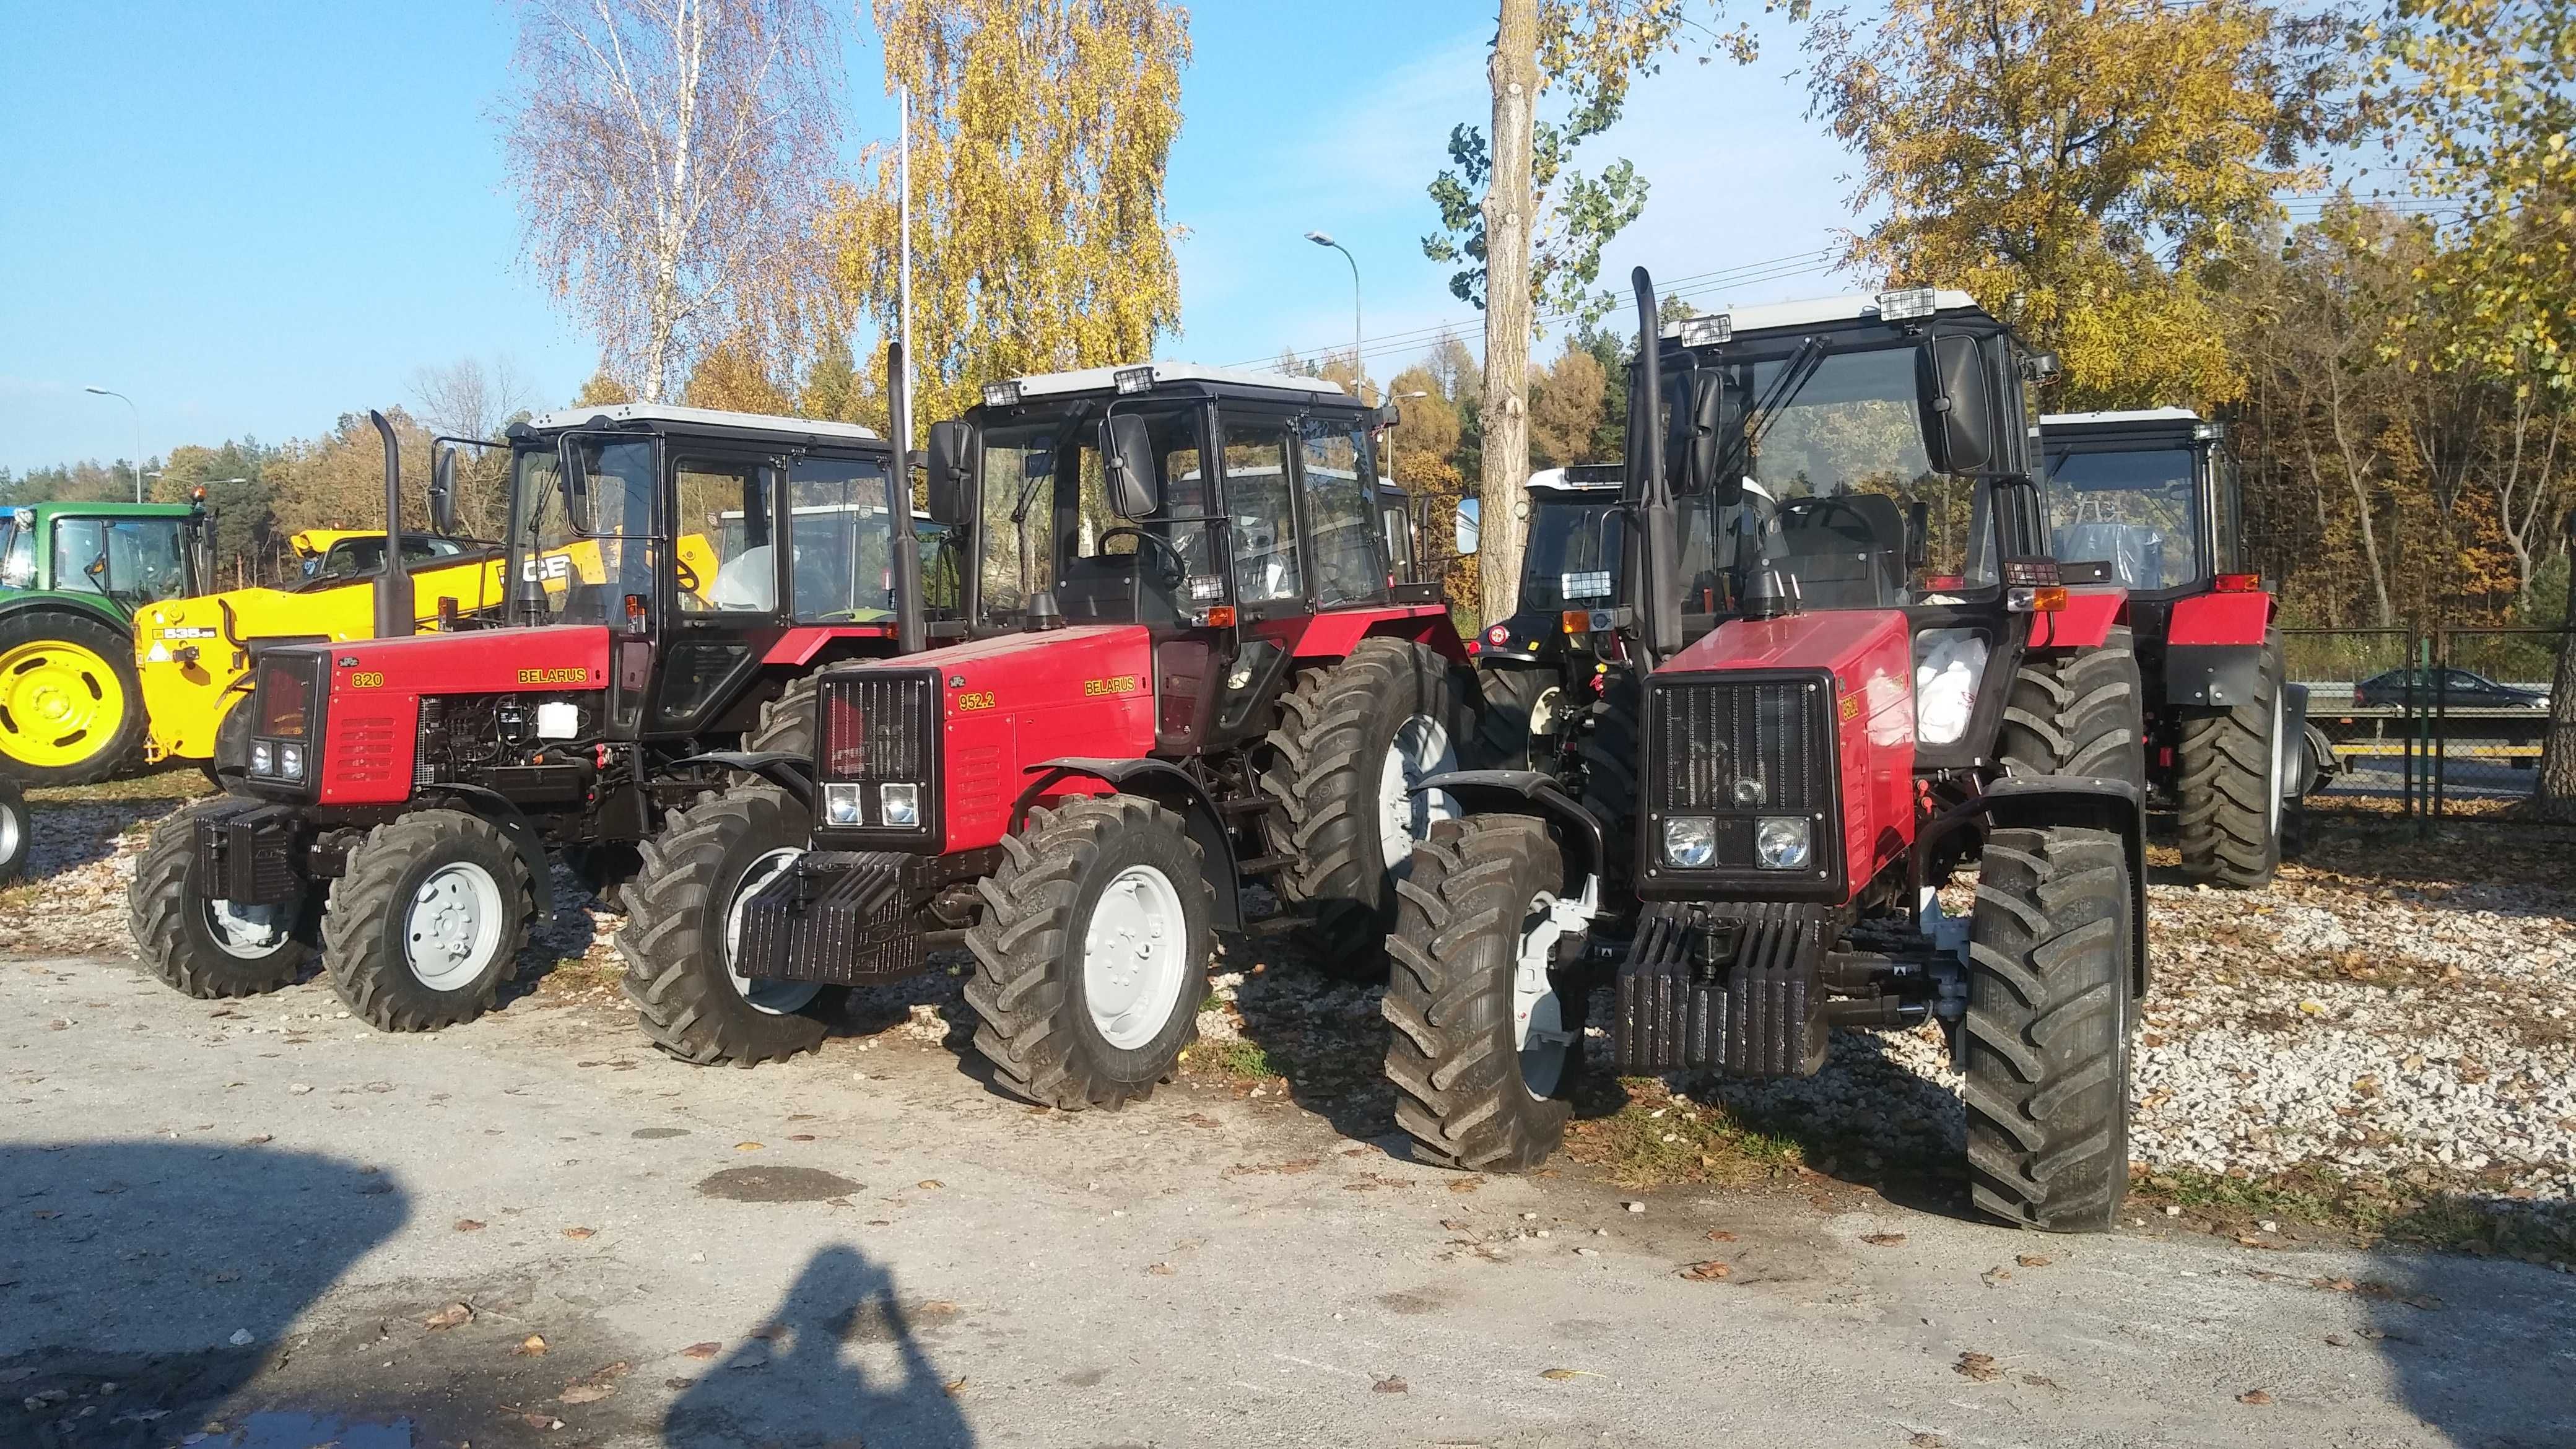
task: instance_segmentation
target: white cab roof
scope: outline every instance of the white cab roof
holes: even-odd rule
[[[1824,298],[1730,308],[1714,315],[1727,316],[1735,333],[1873,319],[1879,315],[1879,293],[1852,293]],[[1982,310],[1975,298],[1962,289],[1936,288],[1935,304],[1938,311]],[[1679,338],[1680,323],[1666,323],[1659,334],[1666,338]]]
[[[881,435],[866,427],[848,423],[665,404],[623,403],[610,405],[558,409],[533,416],[528,426],[539,431],[577,428],[603,419],[609,422],[653,421],[687,425],[732,427],[857,440],[878,440]]]
[[[1149,364],[1129,364],[1016,377],[1023,398],[1113,390],[1117,373],[1150,364],[1156,382],[1203,382],[1229,386],[1295,391],[1343,399],[1350,395],[1338,384],[1326,379],[1261,370],[1219,367],[1183,362],[1160,362]]]
[[[2119,411],[2104,411],[2042,415],[2039,421],[2042,427],[2075,426],[2144,422],[2200,422],[2200,416],[2190,408],[2164,407],[2151,409]]]

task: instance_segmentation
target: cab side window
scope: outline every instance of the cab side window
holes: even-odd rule
[[[777,608],[777,559],[765,489],[766,467],[758,462],[683,456],[676,460],[675,558],[679,605],[684,612],[774,613]]]
[[[56,518],[52,532],[52,579],[55,589],[108,593],[105,522],[97,518]]]
[[[1232,564],[1238,601],[1248,605],[1303,597],[1304,589],[1294,525],[1288,467],[1289,426],[1284,422],[1247,421],[1226,422],[1223,431],[1224,486],[1232,528]]]
[[[1387,598],[1386,568],[1378,549],[1373,480],[1365,475],[1368,457],[1366,433],[1351,422],[1309,417],[1301,426],[1302,483],[1309,514],[1309,531],[1314,550],[1318,602],[1326,606]]]
[[[791,600],[795,618],[810,621],[879,620],[891,616],[895,602],[889,548],[892,526],[885,469],[873,460],[808,456],[795,461],[790,470],[788,528],[791,547]]]

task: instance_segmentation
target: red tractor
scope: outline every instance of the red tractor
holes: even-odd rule
[[[1821,1069],[1832,1028],[1944,1023],[1966,1073],[1968,1159],[1977,1205],[2008,1221],[2064,1230],[2107,1227],[2126,1188],[2129,1041],[2146,983],[2140,818],[2144,767],[2136,660],[2116,622],[2122,591],[2065,585],[2048,550],[2046,501],[2024,414],[2024,385],[2054,372],[1963,292],[1926,289],[1752,308],[1689,320],[1640,350],[1624,494],[1630,543],[1616,603],[1565,613],[1564,626],[1637,689],[1605,691],[1588,726],[1640,739],[1637,794],[1621,809],[1550,770],[1470,772],[1425,781],[1469,812],[1434,828],[1404,883],[1386,1012],[1398,1119],[1424,1157],[1468,1169],[1528,1169],[1559,1146],[1594,988],[1615,987],[1607,1041],[1614,1071],[1802,1075]],[[1980,863],[1973,912],[1946,916],[1938,890],[1968,860]],[[1636,274],[1642,336],[1657,338],[1652,284]]]
[[[2287,680],[2273,597],[2244,565],[2237,469],[2223,426],[2179,407],[2137,411],[2043,416],[2052,551],[2069,575],[2106,578],[2128,592],[2121,620],[2134,637],[2145,684],[2150,782],[2173,800],[2179,816],[2182,868],[2197,879],[2244,889],[2268,884],[2281,858],[2285,812],[2335,760],[2329,745],[2306,724],[2306,689]]]
[[[130,888],[133,937],[158,976],[191,996],[236,997],[288,985],[317,951],[350,1010],[382,1030],[434,1030],[488,1010],[533,921],[551,915],[549,846],[596,857],[643,840],[667,808],[723,780],[720,769],[681,762],[721,747],[807,750],[812,676],[824,664],[918,644],[925,631],[913,515],[892,485],[892,445],[854,425],[637,403],[540,415],[510,429],[507,625],[445,628],[412,638],[409,578],[391,557],[378,585],[377,638],[363,643],[261,645],[254,653],[244,764],[227,795],[184,811],[157,829]],[[400,471],[387,429],[387,516],[401,509]],[[444,453],[430,511],[452,515]]]
[[[1317,965],[1356,976],[1384,968],[1383,944],[1415,842],[1453,807],[1419,781],[1453,769],[1473,726],[1473,682],[1437,583],[1409,583],[1376,488],[1376,431],[1390,420],[1325,380],[1155,364],[1027,377],[985,386],[981,405],[929,431],[927,508],[964,542],[967,640],[904,659],[863,661],[822,675],[815,753],[725,757],[773,781],[702,799],[647,846],[620,945],[646,1033],[691,1062],[758,1062],[813,1048],[845,989],[919,971],[930,946],[963,940],[976,962],[965,994],[981,1021],[975,1040],[1009,1092],[1054,1108],[1114,1107],[1150,1092],[1193,1038],[1216,930],[1241,928],[1240,882],[1261,879],[1291,907]]]

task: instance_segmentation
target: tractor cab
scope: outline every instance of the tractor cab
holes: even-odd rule
[[[2144,410],[2045,415],[2039,420],[2053,554],[2068,564],[2100,563],[2129,594],[2132,614],[2190,592],[2207,592],[2221,579],[2243,575],[2237,468],[2224,426],[2181,407]]]

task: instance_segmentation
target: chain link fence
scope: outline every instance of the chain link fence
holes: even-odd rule
[[[2538,783],[2562,631],[2536,628],[2411,627],[2351,630],[2291,629],[2282,631],[2289,678],[2308,687],[2308,752],[2312,768],[2306,804],[2311,814],[2395,814],[2423,820],[2500,815],[2532,797]]]

